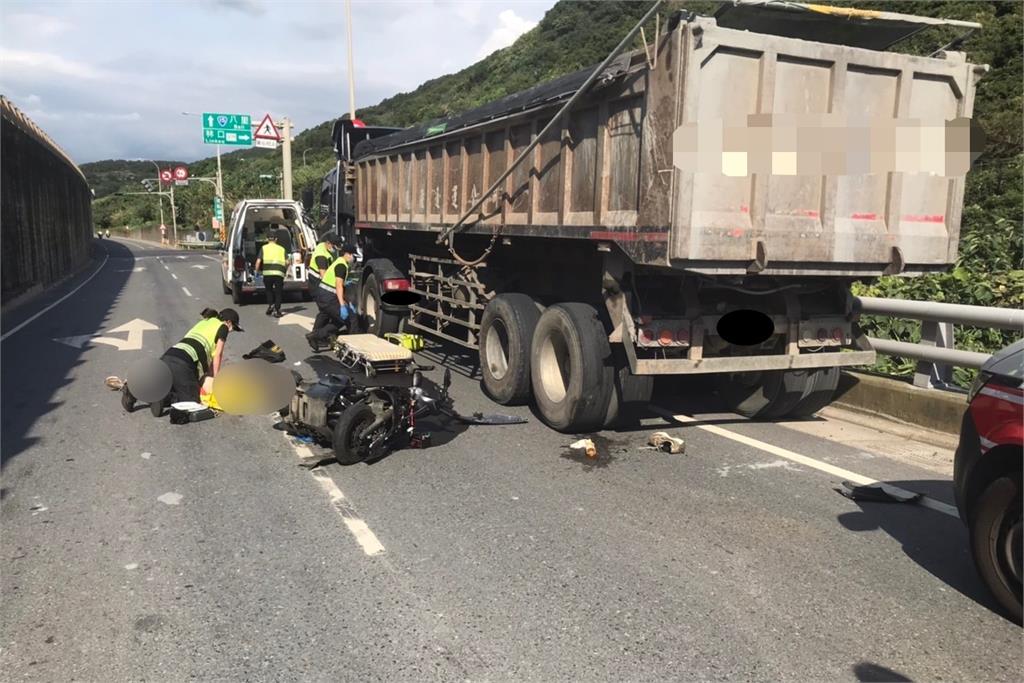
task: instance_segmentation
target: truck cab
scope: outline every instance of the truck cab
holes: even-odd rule
[[[264,290],[262,279],[254,270],[255,264],[269,235],[274,234],[287,253],[289,259],[283,290],[306,292],[306,271],[310,256],[316,244],[316,234],[303,218],[302,206],[297,202],[281,199],[251,199],[241,201],[234,209],[229,223],[225,245],[221,253],[222,285],[225,294],[230,294],[235,305],[243,305],[248,297]]]

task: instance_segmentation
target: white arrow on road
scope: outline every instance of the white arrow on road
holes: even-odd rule
[[[308,331],[312,331],[314,322],[314,318],[294,313],[289,313],[278,319],[278,325],[299,325]]]
[[[196,264],[198,265],[192,265],[191,268],[200,269],[204,269],[208,267],[207,265],[202,265]]]
[[[90,344],[103,344],[112,346],[120,350],[140,350],[143,346],[143,332],[148,331],[154,331],[160,329],[153,324],[141,319],[136,319],[108,331],[108,333],[127,333],[127,339],[105,336],[81,335],[59,338],[55,338],[54,341],[76,348],[81,349]]]

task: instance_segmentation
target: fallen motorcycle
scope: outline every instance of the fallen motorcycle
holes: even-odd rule
[[[380,458],[394,450],[408,446],[423,447],[429,445],[430,434],[417,430],[417,420],[430,415],[441,415],[470,425],[494,425],[524,423],[525,419],[507,415],[462,415],[455,411],[449,392],[451,381],[450,369],[445,370],[443,382],[437,396],[429,396],[422,373],[434,368],[416,364],[410,348],[368,334],[340,336],[333,344],[334,356],[317,382],[299,384],[284,418],[288,431],[311,437],[320,444],[331,446],[337,462],[347,465]]]

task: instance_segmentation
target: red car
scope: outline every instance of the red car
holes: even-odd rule
[[[969,403],[963,419],[959,443],[954,460],[954,486],[960,515],[968,527],[973,558],[981,576],[1001,606],[1019,623],[1022,618],[1022,544],[1024,540],[1022,529],[1022,464],[1024,460],[1024,339],[995,354],[982,368],[970,392]]]

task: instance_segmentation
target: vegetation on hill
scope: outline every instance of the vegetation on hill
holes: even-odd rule
[[[1009,307],[1024,307],[1024,245],[1022,241],[1022,82],[1022,3],[1012,0],[994,2],[905,0],[884,2],[857,2],[856,6],[937,17],[973,20],[985,26],[961,46],[971,62],[992,66],[978,87],[974,115],[989,137],[981,163],[968,176],[961,234],[960,258],[951,272],[916,278],[889,277],[856,286],[858,294]],[[369,124],[406,126],[449,116],[600,61],[649,7],[646,2],[562,1],[550,9],[538,26],[504,49],[459,72],[428,81],[410,93],[401,93],[357,112]],[[152,173],[152,165],[144,162],[99,162],[82,166],[97,190],[96,227],[113,229],[150,224],[156,220],[156,202],[145,197],[112,195],[118,180],[125,180],[122,190],[138,191],[140,178]],[[277,196],[280,152],[246,148],[222,156],[228,209],[240,197]],[[329,121],[298,134],[293,145],[294,188],[315,187],[334,163]],[[199,181],[176,192],[180,225],[205,227],[210,224],[212,187]],[[991,352],[1011,341],[1017,334],[958,327],[958,346]],[[912,341],[920,339],[918,323],[870,318],[863,321],[869,335]],[[896,49],[927,55],[958,35],[955,30],[934,29],[924,31]],[[909,374],[913,368],[912,360],[882,358],[878,368],[886,373]],[[709,14],[717,2],[667,2],[662,18],[678,7]],[[189,165],[193,176],[214,176],[216,160],[209,158]],[[965,382],[971,373],[958,371],[958,381]],[[633,47],[642,46],[638,36]]]

